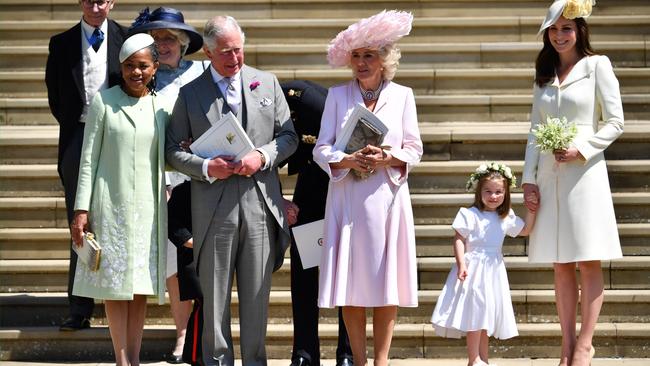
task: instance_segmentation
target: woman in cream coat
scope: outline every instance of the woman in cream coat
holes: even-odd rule
[[[541,199],[535,228],[530,236],[529,262],[554,263],[556,303],[563,336],[560,365],[586,366],[595,352],[591,344],[594,330],[603,301],[604,290],[601,261],[622,257],[604,155],[604,150],[623,133],[623,114],[618,82],[607,57],[595,55],[590,46],[587,24],[583,19],[591,10],[576,14],[565,11],[566,4],[576,1],[559,0],[552,5],[540,32],[544,31],[544,46],[537,59],[533,106],[531,116],[531,130],[550,117],[565,118],[577,125],[578,133],[570,148],[552,153],[539,153],[533,133],[529,134],[522,182],[526,199],[536,191]],[[575,270],[576,262],[581,274],[580,278],[581,328],[580,335],[576,340],[576,311],[579,294]],[[535,204],[527,200],[525,205],[534,208]],[[601,116],[605,123],[599,130]]]
[[[156,295],[160,304],[164,303],[165,287],[165,261],[167,234],[167,224],[164,170],[164,150],[165,128],[170,116],[171,106],[165,98],[158,98],[151,93],[151,81],[158,67],[157,54],[152,37],[146,34],[138,34],[126,39],[118,56],[123,79],[122,84],[98,93],[91,103],[85,127],[75,208],[75,216],[71,226],[72,238],[76,245],[82,245],[82,232],[93,231],[102,249],[99,271],[92,272],[82,263],[78,263],[73,290],[75,295],[105,300],[105,307],[117,365],[138,365],[145,316],[147,295]]]

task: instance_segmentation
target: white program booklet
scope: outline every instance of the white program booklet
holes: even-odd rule
[[[230,155],[234,157],[234,161],[239,161],[248,153],[253,150],[255,147],[237,119],[230,111],[198,138],[190,145],[191,152],[205,159],[210,159],[217,156]],[[216,181],[216,178],[211,178],[210,182]]]
[[[304,270],[305,269],[315,267],[320,265],[321,253],[323,243],[324,229],[324,219],[293,227],[292,230],[302,264]]]
[[[341,132],[340,136],[337,136],[334,146],[337,150],[346,152],[348,154],[358,150],[368,145],[381,146],[384,137],[388,131],[387,127],[376,115],[360,104],[357,104],[345,124]]]

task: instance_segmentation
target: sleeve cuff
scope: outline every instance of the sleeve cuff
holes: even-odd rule
[[[204,179],[210,183],[212,183],[216,181],[218,179],[215,177],[210,177],[208,174],[208,167],[209,159],[204,159],[202,165],[202,175]]]
[[[260,148],[259,148],[255,150],[259,152],[264,156],[265,164],[259,169],[261,170],[267,170],[270,164],[270,158],[267,152]]]

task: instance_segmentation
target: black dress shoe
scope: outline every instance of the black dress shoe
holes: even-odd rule
[[[173,353],[166,357],[166,362],[172,364],[180,364],[184,363],[183,358],[182,360],[182,355],[174,355]]]
[[[337,360],[336,366],[352,366],[354,365],[353,361],[347,358],[343,358],[339,360]]]
[[[59,329],[61,331],[75,331],[90,328],[90,319],[80,316],[76,316],[72,315],[74,316],[70,316],[64,320]]]
[[[300,356],[294,359],[293,359],[290,365],[291,366],[311,366],[311,364],[308,360]]]

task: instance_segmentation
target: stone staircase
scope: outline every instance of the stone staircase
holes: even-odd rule
[[[416,224],[420,307],[400,309],[391,352],[392,358],[431,359],[465,357],[464,341],[436,337],[428,321],[453,259],[450,222],[460,206],[471,204],[472,196],[463,190],[468,174],[483,160],[502,160],[510,164],[517,175],[521,173],[531,100],[533,61],[541,45],[535,34],[551,0],[400,0],[391,1],[295,0],[161,0],[151,7],[166,5],[182,9],[188,22],[201,30],[206,17],[226,12],[238,18],[247,35],[246,63],[275,73],[282,80],[304,77],[328,86],[350,79],[348,70],[331,70],[325,63],[326,42],[355,20],[387,8],[410,10],[415,16],[413,32],[400,45],[403,56],[395,81],[414,88],[425,151],[423,160],[409,178]],[[47,106],[44,72],[48,37],[66,29],[79,20],[79,8],[75,0],[0,0],[0,360],[63,361],[95,360],[112,361],[112,353],[103,304],[97,303],[91,330],[72,333],[59,332],[57,325],[67,313],[66,285],[69,238],[62,191],[56,171],[57,126]],[[650,359],[650,100],[650,4],[645,0],[599,0],[590,21],[593,47],[611,58],[620,82],[626,120],[625,132],[606,152],[624,259],[602,262],[606,286],[605,302],[594,342],[599,357],[613,357]],[[503,358],[546,358],[559,356],[560,331],[554,305],[552,267],[527,264],[527,240],[509,238],[504,247],[520,336],[509,341],[490,341],[492,355]],[[273,278],[267,344],[270,358],[285,359],[290,356],[292,332],[289,284],[289,258]],[[174,331],[168,306],[150,302],[141,358],[159,361],[174,343]],[[337,335],[335,311],[321,311],[321,344],[324,358],[333,358]],[[119,0],[110,15],[125,25],[145,6],[142,0]],[[291,196],[294,179],[282,173],[284,193]],[[521,190],[513,194],[514,210],[523,214]],[[237,296],[233,295],[233,315],[237,323]],[[236,324],[233,330],[236,341],[240,334]]]

